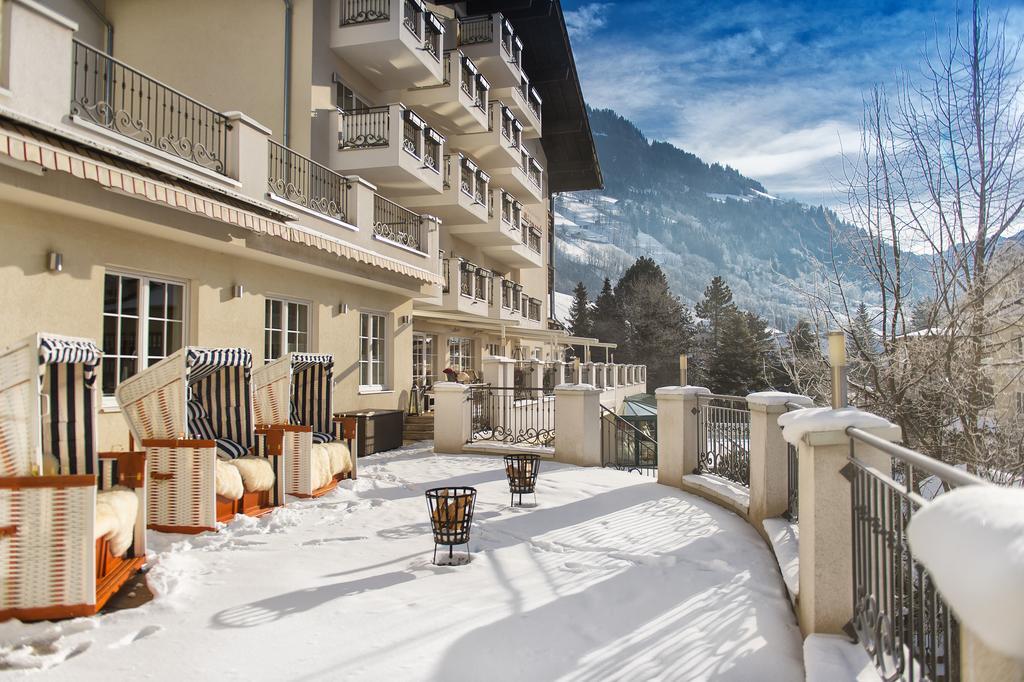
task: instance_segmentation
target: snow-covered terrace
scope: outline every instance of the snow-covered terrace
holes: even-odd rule
[[[260,520],[240,518],[217,533],[191,537],[151,533],[152,567],[148,578],[157,598],[140,608],[57,624],[0,624],[0,669],[47,667],[47,680],[173,679],[369,679],[616,680],[803,679],[801,637],[774,558],[749,523],[715,504],[635,474],[545,462],[540,473],[536,507],[511,508],[500,457],[435,455],[425,443],[361,460],[360,478],[318,500],[296,501]],[[473,485],[479,489],[470,564],[455,566],[431,565],[432,542],[423,491],[442,485]]]

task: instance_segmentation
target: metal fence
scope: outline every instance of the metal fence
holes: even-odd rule
[[[379,236],[422,252],[426,242],[421,217],[417,214],[379,195],[374,196],[374,233]]]
[[[749,488],[749,472],[750,414],[745,398],[719,395],[703,395],[698,404],[698,467],[695,473],[717,475]]]
[[[223,114],[148,76],[96,49],[74,39],[73,44],[73,70],[70,112],[100,126],[153,148],[222,174],[226,172],[227,132],[231,126]]]
[[[347,191],[350,183],[347,178],[271,140],[268,147],[268,183],[270,191],[277,195],[328,217],[343,221],[347,219]]]
[[[390,0],[342,0],[341,9],[341,25],[355,24],[390,20]]]
[[[783,516],[793,523],[798,522],[799,492],[799,455],[797,446],[787,442],[787,509]],[[807,406],[790,402],[786,404],[787,411],[806,408]]]
[[[362,109],[346,110],[340,110],[339,133],[339,149],[345,150],[354,149],[360,149],[390,146],[390,106],[382,106]]]
[[[479,385],[469,388],[469,397],[471,413],[471,432],[470,443],[489,442],[520,445],[543,446],[552,446],[554,442],[555,424],[555,397],[545,396],[542,388],[508,387],[495,387],[488,385]]]
[[[642,428],[628,421],[603,405],[601,405],[601,433],[602,465],[628,471],[634,471],[653,476],[657,476],[658,460],[658,450],[656,437]]]
[[[906,528],[913,513],[925,506],[937,495],[953,487],[986,483],[979,478],[856,428],[847,428],[852,443],[849,465],[844,471],[851,484],[854,616],[851,627],[884,679],[925,680],[956,680],[960,678],[959,624],[936,588],[928,572],[914,557],[906,538]],[[874,447],[892,458],[891,471],[883,472],[858,459],[854,447],[855,442]]]
[[[468,17],[459,19],[458,25],[459,29],[458,40],[458,45],[471,45],[481,43],[493,42],[493,23],[491,15],[482,15],[480,16]]]

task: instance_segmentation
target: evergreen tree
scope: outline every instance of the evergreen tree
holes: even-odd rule
[[[569,329],[573,335],[583,337],[590,337],[593,333],[593,324],[587,290],[581,280],[576,286],[574,292],[574,299],[569,312]]]
[[[692,314],[671,291],[663,271],[651,258],[641,257],[625,272],[615,287],[614,296],[624,323],[625,338],[616,352],[616,359],[621,362],[648,365],[648,389],[652,390],[660,386],[678,383],[678,355],[690,349],[695,331]]]
[[[795,357],[813,357],[821,352],[820,344],[815,331],[811,324],[806,320],[800,319],[788,334],[790,346]]]
[[[606,342],[615,343],[622,347],[625,340],[625,321],[615,296],[610,280],[606,277],[601,291],[596,299],[592,312],[592,335],[602,341]]]
[[[696,314],[704,320],[711,335],[711,347],[717,346],[723,321],[728,314],[736,310],[731,289],[722,277],[716,275],[705,289],[703,299],[696,304],[695,309]]]
[[[750,376],[754,371],[755,363],[753,349],[755,343],[750,326],[744,314],[734,309],[729,309],[722,313],[718,320],[720,335],[718,343],[711,346],[707,354],[707,377],[710,389],[716,393],[732,395],[743,395],[750,382]]]

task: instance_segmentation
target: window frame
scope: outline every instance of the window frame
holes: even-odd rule
[[[448,336],[446,359],[448,368],[456,369],[457,373],[473,369],[473,359],[475,339],[465,336]],[[464,365],[460,362],[457,368],[452,360],[455,357],[469,361]],[[459,347],[457,355],[453,355],[453,342],[457,342]],[[464,351],[468,345],[468,354]]]
[[[136,369],[132,376],[162,359],[188,345],[190,328],[190,287],[187,279],[178,278],[118,268],[105,268],[103,275],[104,283],[101,307],[101,346],[103,341],[102,326],[106,317],[123,318],[119,308],[117,314],[110,314],[105,311],[106,288],[106,279],[108,275],[120,278],[131,278],[139,281],[138,312],[136,319]],[[181,346],[166,355],[155,358],[149,354],[149,324],[151,320],[149,313],[150,282],[167,285],[180,286],[182,290]],[[115,410],[119,407],[113,394],[106,394],[103,389],[103,374],[101,374],[100,389],[102,410]],[[118,352],[112,355],[104,350],[105,358],[116,358],[119,366],[121,357],[131,357],[120,354],[120,325],[118,325]]]
[[[383,311],[367,309],[359,311],[358,346],[358,390],[360,394],[386,392],[390,390],[390,375],[391,355],[388,340],[391,335],[390,314]],[[369,341],[377,337],[369,336],[364,336],[364,317],[380,317],[381,327],[380,344],[381,348],[380,357],[364,357],[364,340]],[[380,366],[380,383],[364,383],[364,366],[370,366],[366,379],[373,379],[372,373],[374,363]],[[372,344],[366,343],[367,350],[372,349]]]
[[[312,301],[274,295],[265,296],[263,333],[264,337],[264,362],[268,363],[281,357],[289,352],[288,347],[288,334],[300,332],[290,330],[288,320],[288,306],[295,305],[305,307],[306,323],[305,335],[306,339],[305,350],[297,350],[293,352],[315,352],[314,343],[315,336],[313,328]],[[276,329],[269,326],[268,313],[268,304],[279,303],[283,304],[282,311],[282,329]],[[281,354],[273,358],[269,357],[267,345],[267,333],[272,331],[280,332],[281,336],[279,340],[281,350]]]

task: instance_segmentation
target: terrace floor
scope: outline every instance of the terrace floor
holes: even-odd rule
[[[157,598],[140,608],[57,624],[0,624],[0,670],[47,668],[47,680],[174,679],[360,679],[623,680],[662,679],[803,680],[801,639],[776,563],[765,544],[743,520],[714,504],[633,473],[543,463],[535,507],[510,508],[502,461],[497,457],[435,455],[427,442],[360,460],[360,479],[316,501],[296,501],[262,520],[240,518],[217,533],[191,537],[150,533],[153,565],[148,578]],[[479,489],[470,564],[434,567],[424,489],[441,485],[473,485]]]

